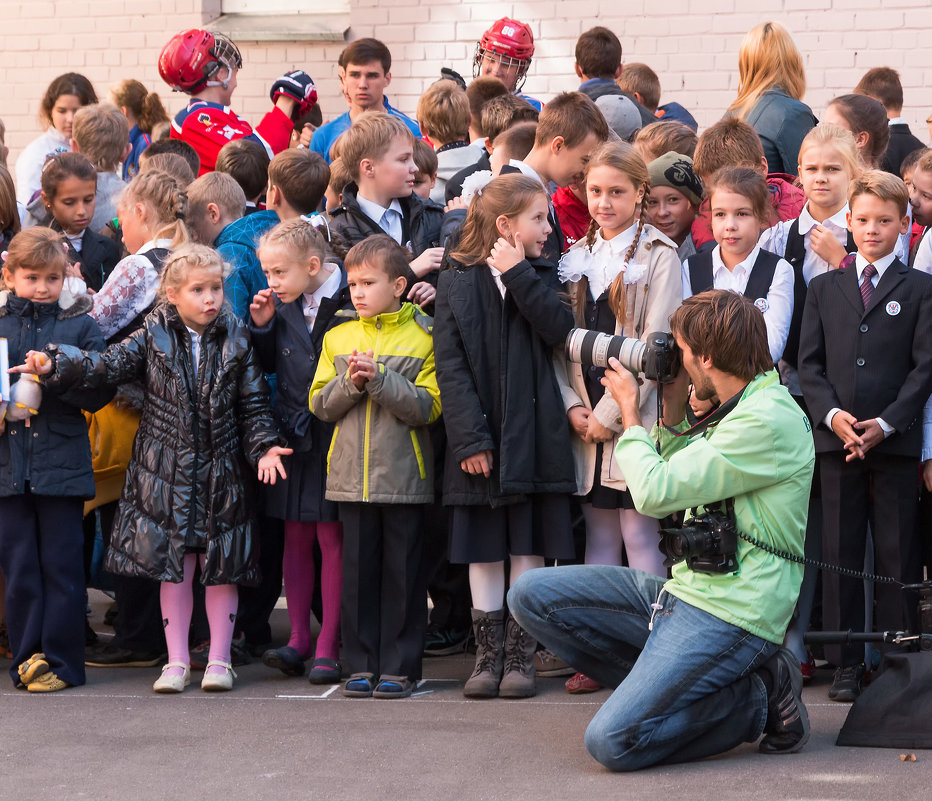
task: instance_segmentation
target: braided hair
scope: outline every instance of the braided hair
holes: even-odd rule
[[[608,166],[625,174],[636,188],[643,188],[644,194],[639,205],[638,223],[634,239],[624,256],[624,266],[628,264],[636,252],[647,220],[646,201],[650,191],[650,182],[648,169],[644,160],[636,149],[626,142],[606,142],[593,154],[587,168],[587,173],[597,166]],[[626,318],[626,290],[624,282],[624,270],[620,270],[608,289],[608,304],[617,320],[624,326]],[[577,323],[581,325],[585,315],[585,305],[588,288],[588,281],[584,276],[578,285],[574,301],[574,312]],[[587,231],[585,247],[591,252],[598,232],[597,222],[593,218]]]
[[[138,174],[126,188],[121,198],[121,205],[128,205],[137,202],[146,205],[154,215],[155,239],[171,239],[170,250],[192,241],[185,222],[188,208],[187,190],[176,177],[164,171],[154,170]]]

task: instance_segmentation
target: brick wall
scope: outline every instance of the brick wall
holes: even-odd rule
[[[867,68],[886,65],[900,70],[905,90],[905,116],[919,138],[927,139],[925,120],[932,108],[932,57],[920,44],[932,28],[932,9],[927,0],[879,0],[845,0],[756,0],[748,4],[735,0],[570,0],[492,3],[487,0],[349,0],[351,19],[350,37],[375,36],[386,42],[394,53],[393,80],[389,93],[394,105],[412,114],[419,95],[445,64],[469,75],[475,42],[492,20],[507,14],[530,23],[538,46],[525,90],[543,100],[577,85],[573,70],[575,38],[596,23],[612,28],[622,41],[625,61],[645,61],[660,74],[664,101],[678,101],[691,110],[703,127],[718,119],[737,91],[737,49],[746,30],[766,18],[783,22],[793,33],[806,61],[809,89],[805,98],[818,115],[832,96],[850,91]],[[0,2],[0,116],[6,122],[11,165],[20,149],[38,133],[38,101],[51,78],[65,71],[79,71],[90,77],[102,98],[111,84],[131,76],[159,92],[171,113],[183,105],[183,97],[169,93],[157,75],[156,62],[161,45],[176,31],[205,24],[218,13],[219,0],[50,0],[25,3]],[[302,65],[318,82],[325,119],[345,111],[336,78],[336,61],[343,43],[240,42],[246,60],[233,106],[253,122],[268,108],[267,87],[285,69]]]

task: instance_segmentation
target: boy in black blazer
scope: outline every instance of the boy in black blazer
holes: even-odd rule
[[[850,185],[848,224],[859,251],[846,259],[840,269],[815,277],[810,284],[802,322],[799,356],[799,380],[813,421],[824,505],[823,560],[854,570],[863,569],[868,518],[871,522],[876,572],[907,582],[920,580],[919,543],[915,526],[918,501],[917,469],[921,446],[921,411],[932,390],[932,276],[907,267],[893,255],[898,236],[908,229],[907,192],[902,180],[882,171],[867,171]],[[823,628],[865,630],[863,581],[825,572],[823,576]],[[859,694],[864,671],[862,645],[826,647],[826,656],[838,666],[829,698],[852,702]],[[881,629],[915,628],[902,592],[892,584],[876,585],[876,626]],[[868,516],[871,498],[874,512]]]

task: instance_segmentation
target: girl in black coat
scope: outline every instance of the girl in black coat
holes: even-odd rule
[[[199,559],[211,637],[210,660],[201,685],[204,690],[231,690],[230,646],[237,605],[237,585],[258,582],[248,490],[256,467],[261,481],[271,483],[285,474],[280,457],[291,453],[278,434],[268,406],[268,389],[244,326],[223,304],[223,263],[215,250],[195,244],[177,250],[164,265],[159,294],[165,301],[149,314],[142,328],[100,354],[91,354],[63,345],[46,347],[46,354],[32,352],[21,370],[46,375],[45,387],[61,392],[80,385],[93,388],[142,379],[145,390],[143,410],[105,565],[112,573],[153,578],[161,582],[161,602],[169,660],[153,688],[158,692],[180,692],[189,682],[188,634],[193,603],[192,580]]]
[[[288,478],[266,487],[266,514],[284,520],[283,573],[291,632],[287,645],[264,652],[262,662],[291,676],[302,676],[311,653],[310,619],[315,577],[314,543],[318,543],[321,554],[321,628],[314,651],[315,659],[308,678],[314,684],[338,683],[342,674],[338,659],[342,581],[342,526],[338,520],[336,504],[325,499],[328,450],[334,427],[316,418],[310,411],[308,398],[325,332],[344,319],[335,315],[339,310],[352,308],[344,276],[337,265],[326,262],[327,243],[315,227],[302,218],[282,222],[262,238],[257,252],[270,287],[255,295],[247,324],[264,371],[277,375],[278,390],[273,412],[294,454],[285,460]]]
[[[84,501],[95,494],[87,427],[80,409],[96,411],[112,398],[110,389],[83,390],[79,388],[60,395],[46,394],[40,405],[38,396],[0,410],[0,570],[6,578],[6,617],[13,659],[10,674],[14,682],[34,692],[48,692],[84,683],[84,593],[82,516]],[[6,258],[0,290],[0,335],[6,342],[10,364],[22,363],[28,353],[56,340],[90,351],[102,350],[105,344],[96,323],[87,315],[92,303],[85,297],[74,298],[63,290],[67,260],[62,236],[48,229],[34,228],[13,236]],[[33,376],[23,376],[20,380],[24,389]],[[0,397],[4,407],[11,399]]]
[[[573,556],[568,494],[576,490],[568,426],[552,362],[553,349],[562,347],[574,318],[562,296],[554,265],[539,258],[550,231],[547,196],[538,181],[513,173],[490,181],[472,200],[458,245],[449,256],[451,269],[442,270],[438,284],[434,330],[435,355],[448,441],[444,478],[444,503],[453,506],[450,561],[468,563],[478,650],[475,669],[464,690],[467,697],[534,695],[533,641],[503,609],[505,589],[505,559],[509,557],[511,582],[528,569],[544,566],[544,557],[565,559]]]

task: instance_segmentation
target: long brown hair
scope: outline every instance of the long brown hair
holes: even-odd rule
[[[136,119],[136,124],[144,133],[151,134],[152,130],[158,123],[170,121],[169,116],[157,94],[148,92],[144,84],[134,79],[125,79],[111,89],[115,105],[128,108]]]
[[[520,214],[528,208],[534,199],[542,195],[546,198],[546,192],[538,181],[521,174],[507,174],[493,179],[475,195],[470,204],[459,241],[448,257],[467,266],[485,264],[493,246],[500,236],[496,223],[497,218],[503,215],[510,219]]]
[[[649,171],[644,160],[636,148],[626,142],[607,142],[593,153],[587,168],[587,176],[594,167],[607,166],[620,171],[629,178],[636,189],[643,188],[644,196],[641,201],[638,217],[638,225],[634,239],[624,256],[624,265],[627,265],[636,252],[644,227],[647,223],[646,201],[650,191]],[[626,315],[626,290],[624,282],[624,270],[618,273],[608,289],[608,305],[618,321],[624,326]],[[577,324],[582,325],[585,317],[586,296],[588,289],[588,280],[584,277],[580,280],[574,299],[574,312]],[[592,218],[586,236],[586,248],[591,251],[597,235],[598,226]]]

